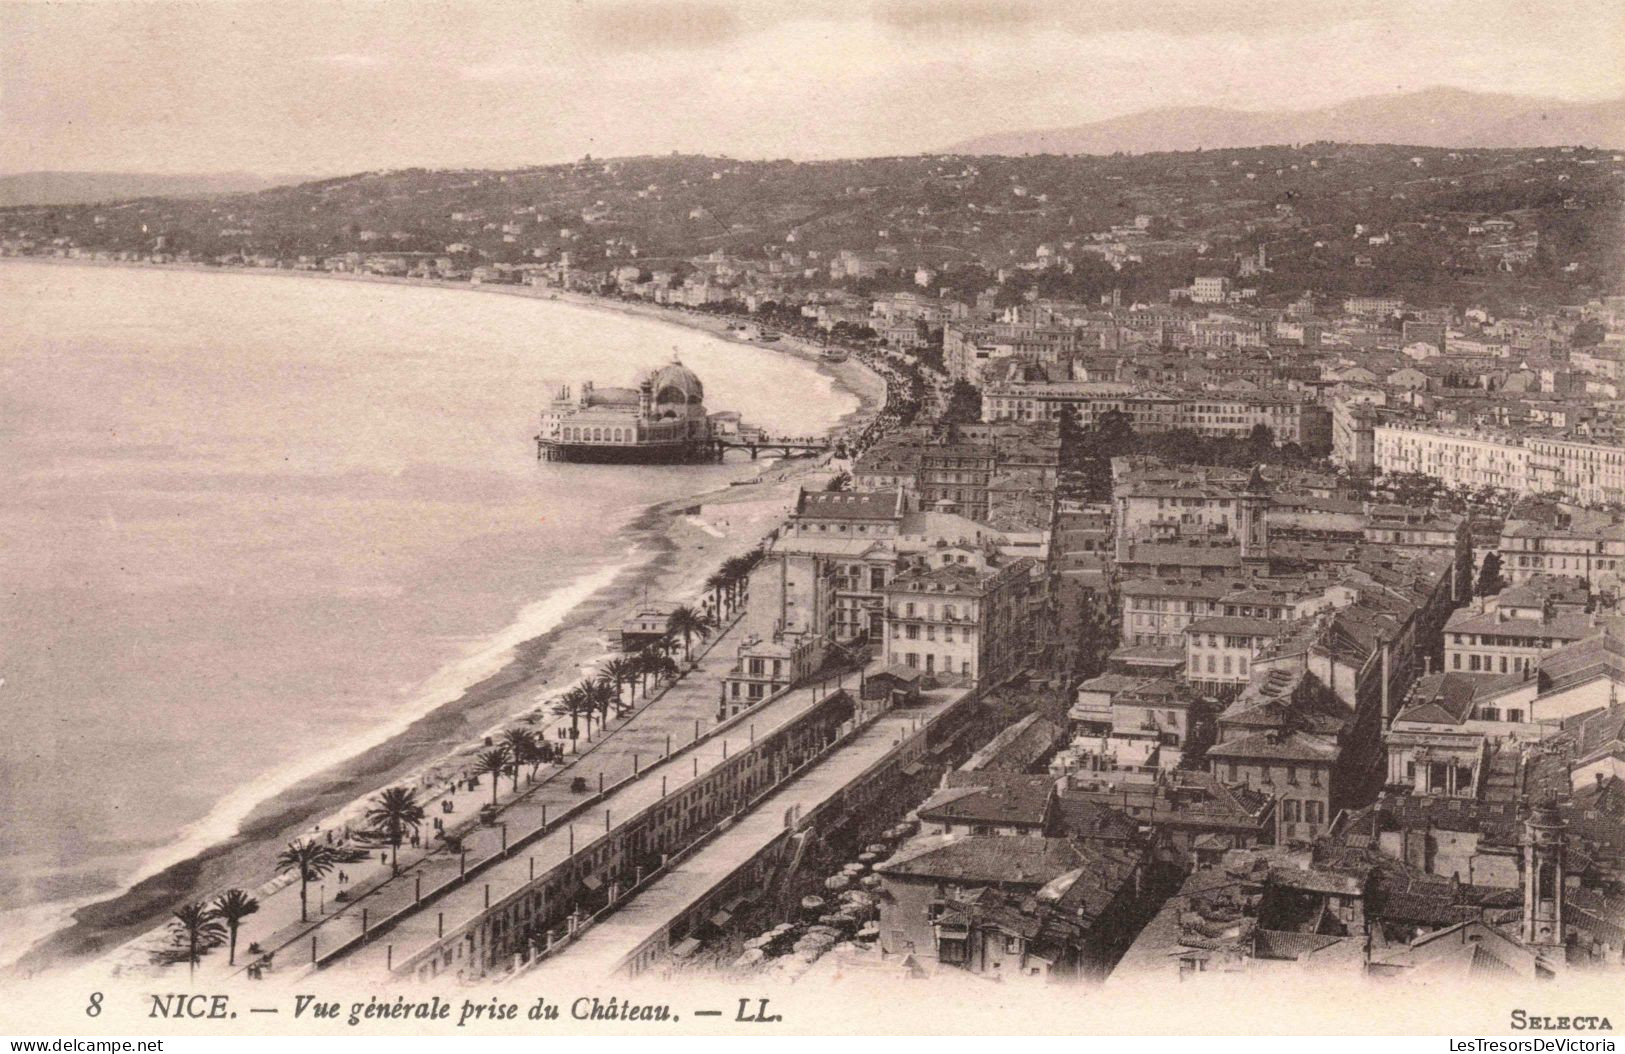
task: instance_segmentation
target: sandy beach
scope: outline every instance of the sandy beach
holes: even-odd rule
[[[23,975],[101,955],[146,937],[178,903],[204,898],[230,886],[258,887],[273,875],[275,855],[292,839],[351,815],[367,797],[386,785],[420,782],[462,768],[458,758],[479,747],[492,730],[544,704],[608,654],[605,632],[639,596],[692,601],[703,595],[703,580],[727,558],[752,549],[781,522],[799,484],[821,486],[832,472],[827,457],[768,464],[749,482],[665,502],[644,510],[624,533],[640,558],[573,608],[554,629],[518,645],[506,665],[388,739],[311,778],[289,785],[255,807],[235,836],[142,881],[123,894],[76,910],[73,924],[36,945],[14,967]],[[836,433],[871,418],[884,402],[884,382],[857,361],[826,363],[815,346],[788,338],[764,348],[802,357],[859,399],[860,407],[837,424]],[[726,330],[727,319],[561,293],[557,300],[588,308],[639,316],[699,330],[722,340],[739,340]],[[232,271],[227,272],[455,288],[459,285],[276,271]],[[523,287],[461,286],[466,289],[551,299],[551,292]],[[171,266],[64,260],[62,264],[100,266]],[[312,754],[332,744],[311,743]]]

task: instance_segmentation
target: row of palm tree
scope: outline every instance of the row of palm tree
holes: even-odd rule
[[[712,615],[718,620],[729,616],[743,597],[751,573],[764,557],[764,551],[758,548],[741,555],[726,559],[718,570],[706,579],[704,587],[712,596]]]
[[[608,660],[597,672],[564,692],[553,704],[552,713],[571,718],[572,739],[579,738],[582,718],[586,720],[589,735],[595,718],[602,724],[606,723],[612,709],[622,715],[634,705],[640,687],[646,696],[650,689],[650,680],[675,676],[679,669],[666,653],[670,641],[657,643],[631,655]]]
[[[586,718],[589,736],[594,718],[605,724],[612,708],[620,715],[635,704],[639,688],[647,698],[653,680],[675,678],[681,670],[671,656],[680,637],[685,661],[692,661],[693,641],[704,639],[742,600],[751,572],[765,556],[761,548],[727,560],[704,583],[713,598],[709,611],[685,605],[674,609],[668,618],[666,637],[633,654],[608,660],[595,674],[569,689],[554,703],[553,713],[571,718],[572,739],[579,735],[581,718]],[[173,960],[183,953],[193,972],[203,952],[229,942],[228,962],[234,965],[238,930],[244,919],[260,910],[259,902],[241,889],[230,889],[209,903],[186,904],[173,913],[176,948],[159,954]],[[510,775],[514,793],[518,792],[520,767],[529,764],[533,776],[542,763],[555,759],[555,751],[528,728],[516,727],[504,731],[499,741],[475,758],[475,773],[492,777],[492,807],[496,806],[502,775]],[[391,872],[398,875],[398,850],[409,834],[417,835],[427,815],[413,788],[391,787],[374,797],[365,816],[370,831],[391,846]],[[300,884],[300,921],[308,922],[308,887],[329,875],[345,859],[332,845],[310,839],[292,841],[276,860],[277,874],[296,873]]]
[[[173,913],[171,928],[175,948],[158,953],[165,962],[184,957],[189,967],[189,974],[193,975],[202,955],[207,951],[222,944],[229,944],[228,965],[234,965],[239,929],[244,919],[258,912],[260,905],[258,900],[243,890],[234,888],[223,892],[211,902],[200,902],[184,905]]]

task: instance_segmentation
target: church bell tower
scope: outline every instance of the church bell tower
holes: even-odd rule
[[[1562,947],[1564,940],[1563,928],[1565,861],[1564,839],[1566,824],[1555,804],[1549,800],[1539,805],[1525,821],[1523,844],[1523,883],[1524,901],[1521,937],[1526,946]]]
[[[1236,522],[1242,560],[1246,562],[1267,562],[1269,558],[1268,530],[1266,522],[1267,512],[1272,502],[1269,484],[1264,478],[1259,466],[1255,466],[1244,491],[1236,497],[1237,511]]]

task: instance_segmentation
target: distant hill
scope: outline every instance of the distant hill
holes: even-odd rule
[[[268,177],[242,172],[167,175],[163,174],[107,172],[53,172],[48,171],[0,175],[0,207],[54,204],[66,205],[151,196],[184,197],[225,193],[251,192],[300,181],[308,177]]]
[[[1180,107],[1156,109],[1073,127],[1006,132],[974,137],[948,146],[940,153],[997,155],[1142,153],[1301,143],[1328,140],[1350,143],[1382,143],[1449,148],[1513,148],[1579,145],[1625,148],[1625,99],[1586,104],[1447,88],[1436,88],[1405,94],[1364,97],[1328,107],[1298,111],[1250,111],[1209,107]]]

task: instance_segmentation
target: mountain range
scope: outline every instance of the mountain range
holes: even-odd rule
[[[1625,147],[1625,98],[1595,103],[1577,103],[1508,94],[1474,92],[1450,88],[1434,88],[1410,93],[1364,97],[1316,109],[1255,111],[1200,106],[1161,108],[1070,127],[1001,132],[974,137],[945,147],[940,153],[993,155],[1138,153],[1276,145],[1328,141],[1452,148],[1512,148],[1569,145]]]
[[[195,174],[164,174],[117,172],[36,171],[12,174],[0,174],[0,207],[42,205],[47,204],[66,205],[154,196],[181,197],[258,191],[274,186],[302,182],[310,176],[271,177],[243,172]]]

